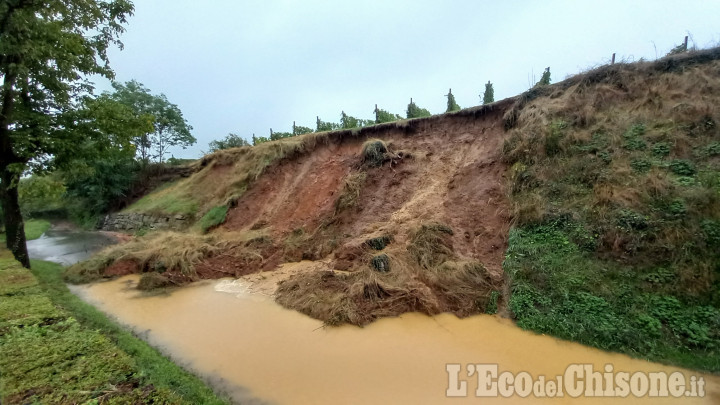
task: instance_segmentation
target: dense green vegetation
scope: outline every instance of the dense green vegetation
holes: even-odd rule
[[[452,93],[451,88],[446,96],[447,98],[447,107],[446,112],[452,112],[460,110],[461,108],[457,103],[453,94]]]
[[[61,279],[61,266],[52,263],[33,261],[32,274],[11,258],[9,251],[2,249],[0,253],[0,370],[0,401],[7,404],[48,403],[169,404],[228,403],[214,395],[201,381],[184,371],[146,344],[107,319],[102,313],[80,300],[68,291]]]
[[[646,64],[624,69],[603,68],[589,73],[571,88],[550,88],[553,98],[541,94],[518,111],[511,111],[506,117],[519,117],[504,147],[505,160],[511,165],[511,198],[516,226],[511,232],[504,268],[511,280],[510,308],[521,327],[636,356],[703,370],[720,372],[720,159],[717,106],[720,80],[703,72],[718,68],[718,61],[703,67],[688,67],[673,73],[651,74],[653,66]],[[707,89],[712,96],[699,96],[692,90],[674,94],[670,89]],[[530,113],[540,105],[547,115]]]
[[[494,90],[493,85],[489,80],[485,85],[485,90],[482,97],[482,104],[485,105],[485,104],[489,104],[495,101],[494,98]]]

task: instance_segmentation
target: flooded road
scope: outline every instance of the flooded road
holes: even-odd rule
[[[498,364],[499,371],[528,372],[534,377],[544,375],[549,380],[565,373],[567,367],[574,363],[590,363],[595,370],[602,372],[606,364],[611,364],[615,372],[664,371],[669,375],[679,369],[594,349],[521,330],[509,321],[486,315],[460,319],[448,314],[432,317],[416,314],[381,320],[362,328],[351,326],[323,328],[322,323],[279,306],[269,296],[250,292],[242,281],[222,280],[204,281],[164,295],[144,296],[133,288],[139,277],[129,276],[117,280],[72,288],[73,292],[135,330],[178,362],[218,383],[240,403],[307,404],[371,404],[550,403],[551,399],[535,397],[476,398],[477,376],[467,377],[466,364],[485,363]],[[720,377],[681,370],[687,379],[692,375],[704,378],[705,398],[582,398],[553,398],[552,403],[585,403],[600,404],[615,401],[652,404],[677,403],[720,404]],[[461,364],[462,372],[458,375],[467,385],[467,397],[448,398],[445,391],[450,387],[447,363]]]
[[[55,230],[51,229],[46,232],[38,239],[27,241],[28,252],[31,259],[43,260],[58,263],[67,266],[86,259],[95,252],[105,247],[116,243],[116,239],[111,236],[100,232],[88,232],[69,230]]]

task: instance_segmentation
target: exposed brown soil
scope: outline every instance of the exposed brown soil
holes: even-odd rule
[[[503,115],[512,102],[505,101],[490,107],[430,118],[317,137],[318,143],[298,153],[289,154],[259,172],[258,178],[243,177],[248,189],[232,198],[225,223],[211,232],[216,238],[204,245],[207,250],[185,268],[163,267],[163,277],[175,285],[201,278],[241,277],[251,284],[259,282],[266,293],[277,283],[276,299],[284,305],[333,324],[347,322],[363,325],[377,318],[415,310],[431,314],[448,311],[463,316],[487,310],[493,292],[504,294],[502,264],[510,218],[504,189],[506,168],[500,158],[504,137]],[[227,187],[252,154],[241,150],[215,161],[207,160],[203,169],[190,179],[193,193],[212,193],[214,188]],[[363,158],[363,144],[371,136],[380,140],[388,147],[380,166]],[[123,259],[101,272],[105,277],[153,270],[157,259],[152,259],[142,269]],[[440,238],[431,236],[410,254],[413,238],[430,224],[446,230]],[[420,261],[418,251],[427,248],[428,252],[442,252],[442,256]],[[269,276],[284,263],[298,262],[294,269]],[[368,243],[370,239],[387,241],[378,246]],[[442,243],[438,250],[427,243]]]
[[[113,263],[104,270],[103,275],[107,277],[116,277],[123,276],[139,272],[138,271],[137,264],[131,260],[118,260]]]
[[[459,279],[488,285],[470,287],[490,289],[481,294],[485,299],[490,290],[502,291],[502,264],[510,220],[510,215],[504,189],[506,167],[499,159],[504,136],[502,116],[505,110],[498,109],[479,116],[449,116],[422,123],[411,132],[396,127],[373,135],[386,143],[393,158],[378,168],[362,164],[363,138],[352,138],[318,147],[314,152],[292,160],[285,160],[267,170],[236,203],[222,228],[234,231],[266,229],[272,240],[272,247],[265,250],[262,262],[245,263],[228,256],[214,256],[197,266],[204,273],[212,268],[238,277],[261,270],[270,272],[280,263],[303,260],[320,261],[336,271],[306,272],[294,278],[279,279],[280,284],[295,283],[294,289],[326,289],[336,299],[341,296],[349,297],[354,314],[367,313],[355,319],[346,319],[330,310],[299,308],[307,304],[300,296],[297,300],[278,298],[281,303],[330,322],[349,322],[362,324],[382,316],[389,316],[408,311],[436,312],[451,311],[463,316],[479,310],[471,301],[470,309],[449,291]],[[485,281],[473,278],[458,270],[458,280],[423,274],[406,250],[412,233],[425,223],[445,224],[452,229],[451,244],[456,261],[478,263],[486,269]],[[392,281],[374,280],[369,263],[375,253],[364,241],[384,235],[390,236],[392,241],[384,252],[390,254],[395,277]],[[344,182],[351,174],[364,171],[365,178],[353,206],[338,210],[337,202],[344,190]],[[365,273],[350,280],[345,271]],[[352,292],[353,287],[366,290]],[[289,293],[281,288],[280,295]]]

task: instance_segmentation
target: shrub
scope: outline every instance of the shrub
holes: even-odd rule
[[[651,162],[649,160],[642,158],[635,158],[637,159],[632,159],[630,165],[633,170],[639,173],[645,173],[649,171],[652,166]]]
[[[406,117],[409,119],[413,118],[428,117],[432,115],[428,110],[420,107],[415,104],[412,100],[408,105],[406,112]]]
[[[670,170],[675,174],[681,176],[692,176],[696,173],[695,167],[693,163],[687,160],[681,159],[674,159],[670,164]]]
[[[652,150],[652,154],[658,157],[664,157],[669,155],[671,150],[671,146],[670,143],[666,142],[660,142],[653,145]]]

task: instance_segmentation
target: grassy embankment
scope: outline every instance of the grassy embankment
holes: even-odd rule
[[[41,219],[30,219],[25,221],[24,222],[24,228],[27,241],[28,240],[38,239],[44,232],[50,229],[51,225],[49,221]],[[5,244],[6,240],[6,236],[5,233],[0,233],[0,243]]]
[[[506,161],[512,166],[510,190],[516,224],[511,232],[504,268],[511,278],[510,307],[520,327],[643,358],[713,372],[720,372],[720,127],[720,80],[718,76],[720,53],[717,49],[668,61],[608,66],[584,74],[567,86],[560,85],[530,92],[506,115],[507,125],[513,128],[503,150]]]
[[[59,403],[116,404],[125,403],[148,404],[220,404],[228,402],[219,398],[199,380],[181,369],[148,345],[106,318],[102,313],[71,294],[62,281],[60,265],[34,260],[32,273],[20,266],[6,249],[0,249],[0,371],[0,402],[8,404],[43,403]]]

